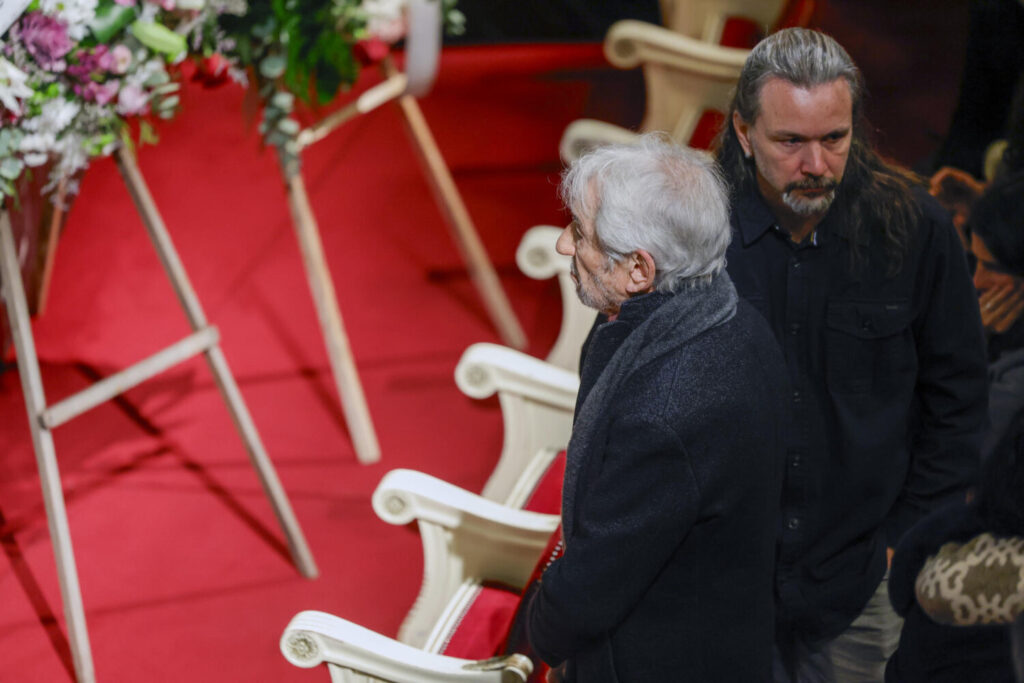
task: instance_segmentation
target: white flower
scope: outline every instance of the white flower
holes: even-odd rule
[[[187,10],[201,10],[205,4],[205,0],[177,0],[176,5],[178,9]]]
[[[20,142],[19,149],[23,156],[23,160],[27,165],[32,167],[41,165],[47,161],[48,155],[56,146],[56,137],[52,134],[48,133],[42,134],[35,133],[33,134],[25,135]]]
[[[144,3],[141,8],[141,12],[138,18],[138,21],[144,23],[149,23],[154,22],[160,9],[160,5],[149,3]]]
[[[19,116],[22,112],[20,100],[32,96],[34,92],[26,83],[28,76],[11,63],[0,56],[0,102],[7,109]]]
[[[159,73],[166,72],[164,65],[160,58],[152,58],[147,61],[141,62],[137,68],[126,75],[124,79],[124,83],[143,88],[144,84]],[[145,53],[140,51],[137,57],[145,58]]]
[[[78,114],[81,108],[79,103],[58,97],[47,101],[42,105],[40,114],[22,122],[22,128],[28,131],[44,135],[56,136],[65,130]]]
[[[361,7],[367,18],[367,31],[371,36],[392,44],[404,37],[407,31],[404,10],[406,6],[406,0],[364,0]]]
[[[40,8],[44,13],[63,20],[67,25],[68,36],[75,41],[80,41],[86,36],[89,27],[95,17],[95,12],[98,0],[41,0]]]
[[[80,170],[85,169],[88,165],[89,160],[85,150],[85,139],[75,132],[71,132],[57,141],[54,151],[58,154],[58,161],[51,174],[51,178],[70,177]]]
[[[378,19],[388,21],[393,21],[401,17],[406,4],[406,0],[363,0],[361,7],[370,20]]]

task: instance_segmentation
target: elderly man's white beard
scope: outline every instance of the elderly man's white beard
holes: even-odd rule
[[[590,289],[584,288],[583,283],[580,278],[575,256],[570,261],[570,274],[576,286],[576,292],[579,299],[586,306],[607,313],[611,310],[618,310],[622,301],[617,301],[613,293],[600,278],[591,273],[589,279]]]

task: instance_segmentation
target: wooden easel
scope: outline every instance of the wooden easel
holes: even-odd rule
[[[286,537],[292,558],[303,577],[315,578],[319,573],[298,523],[221,350],[218,329],[208,323],[135,160],[133,153],[123,146],[115,152],[118,168],[194,333],[159,352],[52,405],[47,405],[10,223],[7,211],[0,212],[0,283],[13,338],[53,548],[74,668],[79,683],[94,683],[95,675],[52,432],[54,428],[200,352],[204,355]]]
[[[421,34],[425,26],[427,38],[419,38],[411,33],[407,40],[407,62],[416,64],[417,71],[412,78],[397,71],[389,57],[380,64],[387,79],[374,86],[347,105],[297,134],[296,157],[308,146],[324,138],[348,120],[371,111],[390,101],[397,101],[440,207],[452,231],[452,236],[489,315],[505,344],[518,349],[524,349],[527,341],[439,149],[415,98],[410,92],[424,92],[434,77],[440,34],[440,2],[413,0],[409,2],[409,26]],[[297,159],[284,159],[280,159],[292,216],[310,288],[342,405],[357,457],[363,464],[379,461],[380,450],[340,313],[314,216]],[[431,45],[431,32],[437,36]]]

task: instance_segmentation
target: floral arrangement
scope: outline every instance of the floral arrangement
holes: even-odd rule
[[[404,0],[106,0],[33,0],[0,39],[0,201],[16,193],[16,182],[27,170],[52,163],[46,193],[64,179],[67,193],[76,192],[75,177],[96,156],[110,154],[118,143],[131,143],[128,120],[137,120],[137,140],[155,142],[152,120],[173,116],[179,103],[179,64],[191,55],[198,61],[196,75],[210,85],[231,80],[256,87],[265,107],[262,128],[266,141],[286,151],[299,126],[290,116],[296,99],[323,104],[356,81],[361,65],[381,58],[405,35]],[[432,0],[442,3],[448,31],[459,32],[463,19],[452,0]]]
[[[171,117],[178,104],[178,84],[172,78],[173,65],[187,58],[189,41],[203,42],[201,31],[219,12],[245,8],[244,3],[216,0],[32,0],[0,40],[0,198],[15,195],[15,182],[28,169],[52,162],[47,192],[61,179],[68,180],[68,193],[76,191],[74,179],[93,157],[109,154],[119,142],[127,140],[127,119],[140,116],[139,137],[142,141],[154,140],[150,119]]]
[[[253,76],[255,89],[262,100],[264,115],[260,128],[266,143],[277,147],[284,158],[295,160],[293,142],[299,130],[292,114],[296,99],[308,104],[321,105],[328,103],[356,81],[361,67],[378,62],[389,54],[391,47],[406,35],[405,0],[270,0],[251,4],[245,13],[222,14],[217,17],[218,31],[209,31],[205,34],[215,39],[227,38],[227,50],[223,43],[208,46],[205,52],[225,55],[233,66],[247,69]],[[449,34],[458,34],[464,31],[464,17],[455,7],[457,0],[430,0],[439,3],[445,27]]]

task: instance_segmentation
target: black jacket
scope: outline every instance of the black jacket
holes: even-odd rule
[[[843,631],[861,611],[885,574],[885,547],[894,547],[905,530],[933,509],[962,497],[976,472],[981,435],[986,419],[986,364],[980,316],[964,253],[948,215],[923,191],[918,197],[921,215],[898,274],[890,275],[888,264],[879,257],[883,246],[852,235],[840,214],[829,212],[812,238],[797,246],[777,227],[773,215],[755,190],[733,200],[734,237],[728,253],[728,269],[739,293],[764,315],[783,350],[793,391],[787,401],[792,409],[782,507],[783,517],[777,583],[781,626],[811,639],[832,637]],[[852,239],[857,239],[867,260],[860,268],[851,268]]]
[[[772,577],[781,469],[780,434],[784,371],[777,347],[762,319],[743,302],[737,308],[733,287],[723,272],[708,289],[683,291],[675,295],[649,294],[626,302],[614,323],[600,319],[585,348],[577,417],[568,451],[562,510],[566,552],[544,575],[527,613],[532,647],[552,666],[568,659],[571,679],[588,683],[643,681],[761,681],[770,677],[773,614]]]

